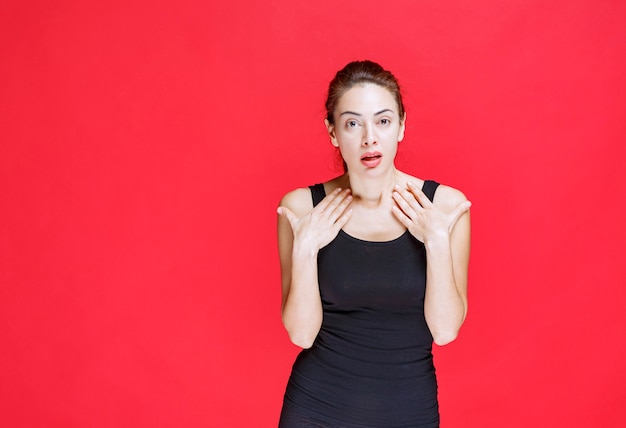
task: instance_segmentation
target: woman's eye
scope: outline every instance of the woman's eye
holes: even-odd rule
[[[390,122],[390,120],[386,118],[384,118],[380,120],[381,125],[388,125]]]
[[[347,127],[352,128],[353,128],[357,126],[357,122],[353,120],[352,121],[348,121],[346,125]]]

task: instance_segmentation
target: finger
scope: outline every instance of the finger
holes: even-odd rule
[[[468,211],[471,206],[472,205],[470,201],[464,201],[455,208],[451,214],[451,217],[450,230],[452,230],[462,215]]]
[[[350,218],[352,214],[353,210],[349,209],[342,214],[333,225],[333,229],[338,233],[339,230],[343,228]]]
[[[351,198],[349,189],[345,189],[340,192],[332,197],[332,199],[329,203],[324,211],[325,212],[332,216],[336,214],[336,212],[340,206],[344,203],[349,196]]]
[[[314,209],[320,212],[324,212],[342,191],[342,189],[341,188],[337,188],[334,190],[328,195],[324,198],[322,200]]]
[[[411,220],[397,205],[393,205],[392,207],[392,211],[396,218],[408,229],[411,225]]]
[[[403,188],[396,184],[396,189],[416,213],[420,212],[423,208],[422,204],[421,204],[416,195],[407,188]]]
[[[416,205],[419,205],[411,195],[406,195],[397,190],[396,190],[391,194],[395,202],[397,207],[399,207],[405,215],[411,219],[415,218],[417,214]],[[414,200],[414,204],[413,206],[406,200],[406,196],[407,197]]]
[[[423,193],[422,189],[413,182],[408,180],[407,187],[412,194],[420,205],[422,207],[426,207],[432,205],[432,203],[428,197]]]
[[[353,199],[352,195],[350,195],[349,190],[342,199],[336,198],[339,200],[338,201],[337,205],[333,207],[333,211],[331,213],[332,216],[336,216],[338,218],[344,213],[346,209],[352,201]],[[329,209],[330,211],[330,206]]]
[[[286,218],[290,225],[293,230],[294,228],[299,219],[296,216],[291,210],[286,207],[281,206],[277,208],[277,213],[283,217]]]

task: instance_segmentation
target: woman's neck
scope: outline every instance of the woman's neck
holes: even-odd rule
[[[388,174],[374,178],[346,174],[347,186],[348,184],[355,202],[360,202],[364,205],[372,208],[380,206],[385,202],[391,202],[391,197],[394,187],[398,182],[400,173],[395,168],[391,168]]]

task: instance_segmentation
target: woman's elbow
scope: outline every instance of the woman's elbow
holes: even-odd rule
[[[442,332],[434,334],[433,335],[433,340],[436,345],[440,346],[444,346],[454,341],[458,336],[458,330],[449,330],[451,331]]]
[[[428,323],[434,343],[439,346],[444,346],[456,340],[467,315],[467,309],[466,307],[461,319],[453,320],[446,320],[446,322]]]
[[[314,343],[321,328],[321,316],[319,320],[307,318],[303,320],[298,317],[293,317],[283,311],[282,320],[283,325],[288,334],[290,341],[295,345],[305,349],[310,348]]]
[[[294,332],[288,331],[289,338],[291,342],[295,345],[304,349],[309,349],[313,344],[315,340],[317,335],[309,334],[311,333],[298,332]]]

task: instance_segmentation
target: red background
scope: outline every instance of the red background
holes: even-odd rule
[[[442,427],[624,427],[626,327],[623,198],[626,180],[623,149],[626,127],[626,3],[619,1],[407,1],[403,2],[319,1],[212,2],[187,0],[154,2],[12,1],[0,5],[0,228],[0,419],[5,427],[275,427],[285,385],[296,351],[279,323],[280,286],[275,234],[276,204],[286,191],[327,179],[339,172],[322,123],[325,88],[335,71],[351,60],[369,58],[392,70],[402,83],[408,111],[407,133],[397,161],[402,170],[461,188],[474,204],[469,317],[456,343],[435,350],[439,376]]]

